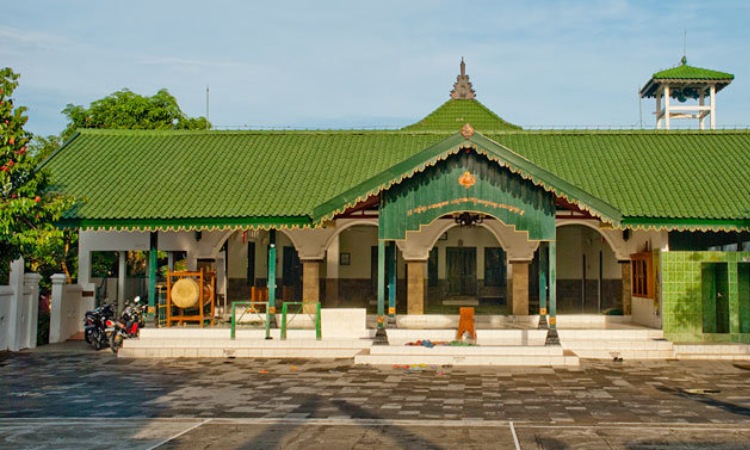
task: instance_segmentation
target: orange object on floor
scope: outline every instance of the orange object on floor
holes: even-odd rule
[[[468,332],[472,340],[476,341],[475,318],[475,309],[472,307],[460,307],[460,317],[458,327],[457,335],[457,339],[461,340],[464,334]]]

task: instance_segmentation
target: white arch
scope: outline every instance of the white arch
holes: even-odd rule
[[[217,256],[226,241],[234,234],[238,232],[251,231],[249,230],[234,229],[236,230],[232,230],[224,231],[222,236],[218,239],[216,244],[211,248],[211,256],[213,257]],[[277,229],[277,231],[281,232],[289,238],[296,248],[296,244],[292,236],[284,229]],[[265,231],[270,231],[268,230],[262,230]],[[259,229],[255,231],[260,231]]]
[[[582,219],[572,219],[570,220],[560,221],[556,223],[556,228],[576,225],[583,226],[596,231],[599,235],[603,237],[615,255],[616,259],[619,261],[629,260],[630,256],[627,250],[627,245],[621,235],[621,232],[619,238],[615,232],[621,230],[602,229],[598,226],[598,222]]]
[[[378,219],[373,218],[365,219],[358,218],[356,219],[340,219],[336,221],[336,227],[333,229],[334,233],[326,240],[325,245],[325,249],[328,249],[337,237],[344,231],[352,227],[361,225],[364,226],[373,226],[378,227],[379,225]]]

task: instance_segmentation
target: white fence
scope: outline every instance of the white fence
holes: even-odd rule
[[[0,351],[4,350],[17,351],[23,349],[36,347],[39,297],[39,283],[41,276],[34,273],[24,274],[24,264],[22,258],[11,263],[10,284],[7,286],[0,286]]]
[[[91,307],[90,301],[84,299],[82,286],[78,285],[65,284],[66,277],[62,274],[56,274],[51,276],[52,284],[50,326],[50,335],[49,340],[50,344],[55,343],[63,342],[79,332],[83,331],[83,322],[85,311]]]

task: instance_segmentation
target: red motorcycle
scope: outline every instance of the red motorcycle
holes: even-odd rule
[[[110,341],[111,350],[115,353],[117,353],[124,339],[135,338],[139,336],[139,330],[145,326],[144,316],[148,305],[144,304],[140,306],[140,297],[135,297],[134,304],[126,307],[123,311],[119,320],[107,320],[107,329],[112,329]]]

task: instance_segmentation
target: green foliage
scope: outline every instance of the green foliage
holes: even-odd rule
[[[55,151],[61,147],[62,143],[61,137],[54,135],[50,135],[46,137],[35,135],[32,139],[28,146],[29,148],[29,152],[36,160],[39,164],[43,161]]]
[[[0,282],[6,280],[10,262],[21,256],[34,258],[40,250],[57,242],[63,237],[63,232],[52,225],[73,204],[72,200],[53,191],[47,172],[35,170],[37,160],[30,152],[28,147],[32,135],[23,129],[27,120],[25,107],[15,107],[11,96],[18,85],[19,75],[14,73],[10,68],[1,68],[0,73]]]
[[[205,117],[192,118],[188,117],[183,113],[174,97],[165,89],[161,89],[153,97],[146,97],[132,92],[127,89],[123,89],[92,103],[88,109],[78,105],[69,104],[62,112],[71,120],[61,136],[66,140],[72,137],[76,129],[83,128],[128,129],[207,129],[212,127]]]

